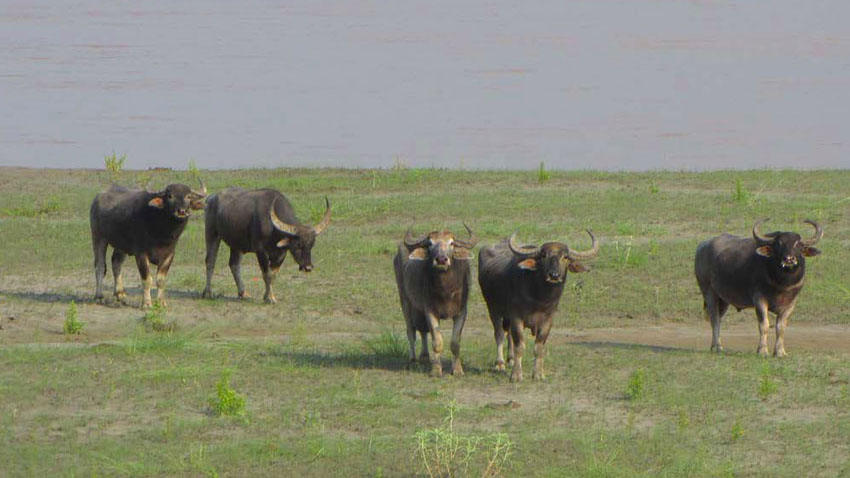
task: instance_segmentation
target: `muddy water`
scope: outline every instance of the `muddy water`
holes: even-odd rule
[[[0,0],[0,165],[102,167],[106,152],[127,153],[129,167],[184,167],[191,158],[204,168],[297,165],[387,167],[398,161],[411,166],[483,168],[534,168],[543,160],[549,168],[593,168],[615,170],[787,167],[849,167],[850,3],[845,1],[691,2],[612,0],[518,2],[514,1],[415,2],[409,1],[165,1],[125,2]]]

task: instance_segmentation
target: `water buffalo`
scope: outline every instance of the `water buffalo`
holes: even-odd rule
[[[523,333],[524,328],[530,328],[535,339],[533,379],[544,379],[543,362],[546,342],[551,329],[554,314],[561,298],[568,272],[584,272],[588,270],[578,261],[591,259],[599,253],[599,242],[588,229],[592,244],[588,251],[574,251],[568,245],[558,242],[549,242],[539,246],[520,246],[516,240],[516,233],[494,245],[480,249],[478,278],[494,330],[497,352],[496,370],[505,371],[503,341],[508,331],[509,357],[513,362],[511,381],[521,381],[523,377],[522,369]]]
[[[725,234],[700,243],[696,250],[695,265],[695,275],[704,299],[705,318],[712,324],[712,340],[711,349],[719,352],[723,350],[720,339],[720,323],[730,304],[739,310],[754,307],[759,323],[760,338],[757,353],[763,356],[767,355],[768,310],[776,314],[776,339],[773,356],[780,357],[787,355],[784,348],[784,334],[799,293],[803,286],[805,270],[805,257],[819,255],[821,251],[813,247],[823,236],[823,229],[817,222],[809,220],[803,221],[815,227],[814,237],[804,239],[794,232],[774,232],[762,235],[760,228],[765,219],[755,223],[752,230],[753,238],[748,238]]]
[[[315,227],[299,223],[291,204],[284,195],[273,189],[246,190],[234,187],[212,196],[208,199],[205,211],[206,267],[206,285],[202,297],[212,297],[211,285],[219,246],[222,239],[230,248],[229,265],[237,287],[238,297],[248,298],[241,276],[241,260],[244,253],[255,253],[265,282],[264,302],[277,303],[271,284],[289,251],[303,272],[310,272],[313,268],[311,252],[317,238],[329,225],[331,217],[331,207],[326,197],[326,210],[322,219]]]
[[[205,185],[200,181],[202,190],[198,192],[183,184],[171,184],[161,191],[133,190],[115,185],[95,197],[90,208],[90,219],[96,280],[95,301],[103,302],[103,277],[106,271],[105,256],[108,244],[114,248],[111,260],[114,279],[114,295],[119,302],[126,303],[126,296],[121,273],[122,264],[127,255],[134,256],[143,282],[143,308],[151,306],[151,289],[153,280],[150,271],[150,264],[157,265],[156,281],[158,301],[165,306],[165,284],[168,271],[172,263],[177,242],[186,225],[190,210],[202,209],[207,191]]]
[[[464,375],[459,353],[461,336],[467,313],[467,303],[470,285],[470,261],[477,239],[470,229],[464,225],[471,238],[465,240],[458,239],[449,231],[435,231],[416,238],[408,231],[394,258],[393,263],[403,314],[406,322],[409,345],[410,361],[415,361],[416,331],[420,333],[422,341],[420,358],[424,361],[428,359],[427,332],[431,334],[433,353],[431,371],[431,376],[442,376],[440,357],[443,348],[443,342],[439,327],[439,320],[451,318],[453,322],[451,349],[453,355],[452,374],[458,376]]]

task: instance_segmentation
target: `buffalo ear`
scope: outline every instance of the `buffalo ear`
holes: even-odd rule
[[[755,252],[759,255],[765,257],[771,257],[773,253],[772,247],[770,246],[762,246],[757,248]]]
[[[427,260],[427,251],[423,248],[416,248],[409,254],[408,259],[411,260],[418,260],[422,261]]]
[[[576,273],[585,272],[589,272],[589,269],[587,268],[582,264],[578,262],[570,262],[568,266],[568,270],[571,272]]]
[[[283,248],[289,245],[290,241],[290,238],[286,237],[283,238],[277,242],[276,246],[279,248]]]
[[[153,207],[159,209],[164,209],[165,207],[164,201],[163,201],[162,197],[157,196],[153,198],[148,202],[149,207]]]
[[[520,269],[526,270],[533,271],[537,270],[537,260],[533,258],[529,258],[522,261],[517,264]]]
[[[818,249],[814,247],[808,246],[807,246],[802,249],[802,254],[805,256],[809,257],[816,256],[821,254],[821,250]]]
[[[454,259],[459,260],[470,260],[474,258],[474,254],[469,249],[461,248],[456,247],[453,252]]]

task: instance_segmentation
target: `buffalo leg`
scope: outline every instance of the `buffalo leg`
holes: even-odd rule
[[[416,337],[416,332],[409,308],[403,298],[402,300],[402,308],[406,323],[406,329],[409,347],[409,361],[411,365],[416,361],[416,353],[415,349]]]
[[[419,358],[420,363],[426,364],[430,361],[428,347],[428,331],[420,331],[420,336],[422,344],[421,345],[421,349],[420,353]]]
[[[545,345],[552,326],[552,317],[550,316],[538,331],[535,338],[534,359],[534,365],[532,378],[541,380],[545,378],[544,369]]]
[[[234,248],[231,248],[229,264],[233,277],[237,287],[238,298],[248,298],[249,296],[245,289],[245,286],[241,276],[241,267],[242,253]]]
[[[106,272],[106,267],[105,258],[107,247],[107,243],[105,240],[93,238],[93,243],[94,263],[96,282],[96,290],[94,300],[99,303],[103,303],[103,279]]]
[[[215,268],[218,251],[220,245],[221,239],[210,231],[207,231],[206,240],[206,255],[205,259],[206,271],[206,285],[202,295],[203,298],[212,298],[211,283]]]
[[[788,325],[788,320],[794,309],[794,304],[792,304],[779,314],[777,315],[776,324],[776,341],[774,349],[774,357],[785,357],[787,354],[784,348],[784,335]]]
[[[765,357],[768,355],[767,336],[769,328],[769,318],[767,305],[764,299],[760,298],[754,301],[757,318],[759,322],[758,324],[760,337],[757,352],[760,355]]]
[[[502,328],[500,323],[494,326],[494,335],[496,344],[497,352],[497,360],[494,368],[498,371],[505,371],[504,348],[505,332]],[[499,318],[499,322],[501,323],[501,318]]]
[[[268,257],[265,253],[258,250],[256,254],[260,269],[261,269],[265,287],[264,302],[272,304],[277,303],[272,287],[275,276],[275,269],[272,268]]]
[[[442,374],[442,367],[440,359],[440,355],[443,349],[443,341],[439,326],[439,319],[431,313],[427,313],[426,316],[428,323],[432,341],[432,349],[433,353],[432,362],[431,375],[439,378]]]
[[[111,263],[114,280],[114,296],[119,303],[126,304],[126,293],[122,276],[122,265],[127,255],[116,249],[114,249],[111,259]]]
[[[141,253],[135,256],[137,265],[143,285],[143,298],[141,308],[148,308],[152,306],[151,294],[151,290],[153,283],[153,279],[150,270],[150,262],[148,257],[145,253]]]
[[[712,341],[710,350],[719,353],[723,351],[723,348],[720,336],[722,314],[720,310],[720,300],[713,291],[708,291],[704,296],[704,311],[711,324],[712,330]]]
[[[511,382],[519,382],[523,380],[522,359],[524,345],[523,340],[523,324],[521,320],[517,319],[511,319],[510,326],[510,331],[512,340],[511,345],[511,353],[514,357],[514,362],[511,374]]]
[[[174,257],[173,251],[169,256],[164,259],[158,266],[156,275],[157,297],[157,301],[163,306],[167,306],[165,295],[167,275]]]
[[[452,332],[452,336],[450,345],[453,357],[452,364],[452,375],[457,376],[463,376],[464,373],[460,356],[460,343],[463,329],[466,318],[467,312],[465,308],[458,316],[454,318]]]

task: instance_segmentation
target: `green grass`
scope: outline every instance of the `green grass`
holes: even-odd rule
[[[274,287],[280,304],[262,305],[263,284],[253,255],[245,256],[242,275],[254,300],[238,301],[223,244],[213,279],[214,300],[200,300],[204,279],[203,214],[196,213],[181,238],[168,280],[168,309],[159,318],[180,326],[159,332],[138,308],[92,304],[94,282],[87,211],[93,197],[110,183],[109,172],[2,169],[0,202],[6,210],[42,204],[20,191],[41,191],[59,206],[48,214],[0,214],[0,460],[3,476],[256,476],[428,476],[420,450],[421,443],[477,443],[466,470],[480,477],[500,436],[512,445],[500,473],[505,476],[835,476],[850,473],[850,353],[795,346],[795,323],[841,328],[850,323],[850,298],[846,276],[850,171],[752,171],[619,173],[545,171],[549,178],[540,182],[539,171],[486,172],[399,168],[390,170],[291,169],[200,172],[212,194],[230,185],[280,188],[306,222],[319,220],[327,195],[333,207],[332,223],[313,250],[314,272],[302,275],[288,258]],[[518,230],[523,241],[562,240],[577,248],[588,248],[587,227],[603,241],[600,257],[587,263],[590,273],[570,276],[547,350],[545,381],[516,384],[492,370],[495,353],[492,331],[477,284],[473,284],[461,349],[466,376],[431,379],[424,370],[407,368],[407,342],[391,265],[392,256],[408,225],[418,234],[441,226],[460,231],[465,220],[487,245]],[[752,312],[730,313],[727,321],[751,325],[752,348],[709,354],[710,333],[692,271],[693,251],[700,240],[725,232],[747,234],[756,218],[773,217],[764,230],[789,229],[810,233],[800,220],[811,217],[824,223],[823,255],[808,261],[807,282],[786,335],[787,359],[756,357],[757,330]],[[567,332],[626,326],[635,331],[685,323],[705,333],[694,347],[647,347],[607,341],[578,343],[567,340]],[[244,399],[245,420],[217,417],[210,402],[228,369],[234,371],[222,389]],[[87,325],[74,342],[66,342],[62,327],[71,301]],[[140,281],[131,258],[123,265],[129,303],[141,303]],[[195,183],[191,171],[151,171],[151,184]],[[444,368],[448,365],[449,324],[444,325]],[[526,348],[525,368],[531,367],[532,348]],[[448,429],[446,406],[455,406]]]

